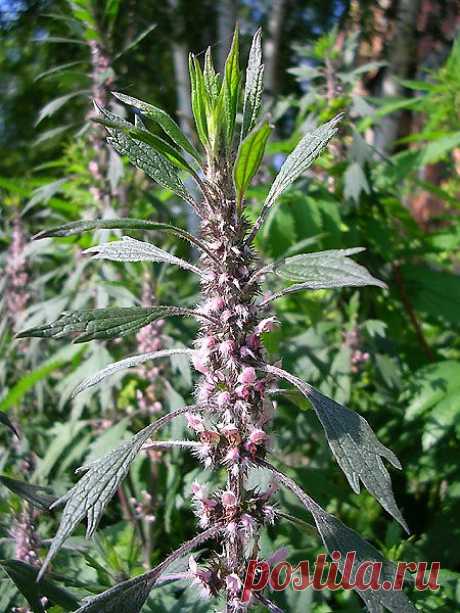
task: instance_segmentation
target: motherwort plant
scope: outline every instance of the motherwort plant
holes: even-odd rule
[[[358,248],[297,255],[269,263],[261,263],[252,241],[280,196],[309,167],[335,135],[339,117],[305,135],[284,162],[253,225],[247,221],[245,193],[259,167],[272,128],[267,120],[260,120],[263,77],[260,30],[253,39],[243,88],[241,84],[238,35],[236,31],[223,75],[216,74],[209,49],[202,68],[196,57],[190,56],[192,106],[199,142],[198,149],[186,138],[172,118],[159,108],[119,93],[114,96],[135,109],[135,123],[130,123],[99,107],[100,120],[107,128],[111,145],[155,181],[184,199],[198,215],[201,226],[198,238],[173,225],[135,219],[81,221],[41,232],[37,237],[66,236],[98,228],[168,232],[190,241],[201,254],[195,263],[178,258],[150,243],[127,237],[88,249],[97,258],[129,262],[146,261],[178,265],[199,277],[202,301],[195,309],[161,305],[131,308],[109,308],[65,313],[55,322],[24,332],[19,336],[57,337],[72,336],[76,342],[124,336],[167,316],[192,316],[201,326],[193,348],[152,351],[129,357],[107,367],[83,381],[74,392],[79,393],[116,372],[179,353],[188,354],[197,372],[196,396],[191,404],[161,417],[108,454],[79,469],[84,475],[77,484],[52,506],[65,504],[60,525],[52,542],[40,575],[79,522],[86,516],[88,537],[94,534],[101,515],[140,450],[156,445],[149,441],[153,433],[175,419],[186,418],[190,433],[189,440],[157,443],[163,448],[178,446],[192,451],[205,468],[215,470],[222,479],[221,490],[211,491],[197,481],[193,486],[193,502],[198,520],[198,534],[149,571],[87,599],[78,609],[78,613],[139,612],[153,588],[172,563],[189,554],[189,571],[165,577],[189,579],[199,584],[207,595],[223,597],[227,613],[237,613],[258,602],[274,612],[280,610],[262,593],[253,593],[249,604],[242,603],[242,586],[249,558],[257,557],[259,536],[264,525],[276,523],[283,515],[274,504],[276,487],[262,491],[248,487],[248,473],[255,470],[270,472],[276,483],[294,493],[312,516],[327,552],[340,552],[339,570],[348,551],[356,551],[352,577],[361,563],[372,560],[383,564],[382,579],[393,581],[396,570],[376,549],[322,508],[308,494],[270,462],[270,436],[274,414],[272,398],[283,382],[293,386],[309,400],[325,431],[329,446],[355,493],[360,491],[360,482],[407,531],[407,527],[393,497],[390,478],[381,458],[400,468],[397,457],[377,440],[367,421],[269,360],[261,337],[279,324],[272,312],[273,302],[289,293],[324,288],[372,285],[386,287],[349,257],[362,251]],[[416,611],[401,590],[358,590],[370,612],[379,613],[384,607],[395,612]],[[211,542],[205,565],[199,567],[191,553],[207,541]],[[201,193],[199,200],[187,191],[178,173],[189,173]],[[263,282],[269,277],[280,285],[272,294],[263,291]],[[163,138],[147,129],[152,122],[163,131]],[[236,124],[241,110],[241,126]]]

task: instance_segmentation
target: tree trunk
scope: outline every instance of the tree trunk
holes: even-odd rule
[[[273,0],[267,24],[267,34],[264,45],[264,62],[265,66],[264,77],[266,94],[271,98],[275,97],[278,91],[279,85],[278,73],[279,67],[279,51],[281,42],[283,22],[287,4],[287,0]]]
[[[238,8],[238,4],[237,0],[220,0],[217,4],[217,19],[218,41],[217,69],[222,75],[225,64],[225,61],[231,46],[233,34],[237,19]]]

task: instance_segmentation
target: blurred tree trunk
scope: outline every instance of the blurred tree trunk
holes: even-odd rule
[[[417,19],[420,9],[420,0],[398,0],[390,4],[394,6],[395,16],[393,34],[388,44],[386,56],[388,63],[381,84],[381,95],[396,97],[403,95],[403,87],[398,80],[410,77],[416,65],[417,57]],[[392,153],[395,141],[398,137],[400,132],[401,120],[403,113],[394,113],[382,119],[375,136],[375,146],[384,153]]]
[[[217,18],[218,40],[217,69],[222,74],[225,65],[225,61],[229,51],[237,18],[238,10],[238,0],[219,0],[217,3]]]
[[[264,50],[264,62],[265,66],[264,77],[266,94],[272,99],[277,95],[279,87],[279,54],[282,36],[283,23],[287,5],[287,0],[273,0],[267,22],[267,30],[265,35]]]

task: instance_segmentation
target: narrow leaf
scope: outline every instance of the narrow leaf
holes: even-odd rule
[[[52,508],[61,504],[65,504],[58,530],[54,538],[39,574],[40,580],[51,560],[81,520],[87,516],[87,538],[91,537],[95,531],[104,509],[127,474],[130,466],[144,444],[154,432],[176,417],[199,409],[195,407],[183,407],[157,420],[136,434],[132,438],[101,458],[92,462],[78,471],[87,470],[85,474],[69,492],[53,503]]]
[[[164,187],[171,190],[195,208],[196,204],[192,197],[185,188],[179,177],[176,169],[169,159],[145,143],[141,142],[130,137],[122,130],[114,128],[107,128],[110,136],[107,140],[120,155],[126,155],[135,166],[143,171],[155,181]],[[106,117],[109,114],[104,111]]]
[[[209,97],[214,105],[217,100],[220,88],[219,77],[216,73],[213,63],[211,51],[211,47],[208,47],[206,51],[205,57],[205,61],[203,73],[204,81],[206,90]]]
[[[44,510],[47,510],[56,499],[56,497],[50,494],[50,489],[42,486],[33,485],[26,482],[13,479],[4,475],[0,475],[0,482],[11,491],[23,499],[26,500],[35,506]]]
[[[19,434],[17,430],[9,418],[3,411],[4,410],[0,410],[0,422],[6,426],[8,428],[19,438],[20,438]]]
[[[355,551],[356,556],[352,566],[350,576],[346,577],[350,582],[354,582],[359,567],[367,562],[376,562],[382,565],[380,577],[382,583],[388,580],[392,586],[397,575],[397,566],[386,559],[369,543],[361,538],[361,536],[324,510],[291,479],[267,462],[263,460],[257,460],[258,465],[270,471],[282,485],[296,495],[313,517],[318,531],[329,554],[337,550],[341,555],[337,563],[340,571],[343,575],[346,555]],[[369,589],[364,591],[354,588],[364,601],[371,613],[382,613],[382,606],[394,613],[417,613],[417,609],[412,604],[402,590]]]
[[[266,120],[262,125],[251,132],[248,135],[239,147],[234,168],[234,181],[236,189],[238,202],[241,202],[247,189],[258,170],[263,158],[267,141],[272,129]]]
[[[191,86],[191,100],[192,110],[198,135],[202,144],[205,146],[208,144],[208,126],[206,108],[209,104],[209,97],[205,85],[204,77],[199,63],[191,53],[189,59],[189,70]]]
[[[396,503],[392,489],[390,476],[381,458],[385,458],[396,468],[401,469],[401,464],[393,452],[380,443],[365,419],[356,413],[329,398],[307,383],[287,372],[274,366],[266,365],[265,371],[285,379],[297,388],[311,403],[325,431],[329,445],[339,465],[343,471],[353,491],[358,494],[360,490],[360,480],[371,494],[375,497],[385,510],[397,520],[409,534],[409,529]]]
[[[183,133],[178,125],[166,112],[159,108],[130,96],[116,92],[112,92],[114,96],[123,102],[140,110],[150,119],[157,123],[163,130],[176,144],[195,158],[201,164],[201,156],[189,140]]]
[[[234,34],[230,51],[225,64],[224,77],[220,93],[221,107],[223,110],[223,117],[220,121],[224,121],[224,134],[227,147],[231,147],[233,140],[234,129],[238,105],[241,75],[239,67],[239,37],[238,28],[236,28]]]
[[[255,127],[260,113],[263,89],[263,80],[264,66],[262,60],[261,29],[258,29],[254,35],[252,42],[247,66],[243,108],[243,117],[240,140],[243,141],[251,130]]]
[[[33,237],[36,240],[49,237],[65,237],[96,229],[150,230],[169,233],[176,235],[188,241],[215,259],[215,257],[207,248],[202,241],[185,230],[169,224],[131,218],[124,218],[120,219],[104,219],[86,220],[73,222],[57,227],[42,231]]]
[[[75,613],[117,613],[121,611],[125,613],[140,613],[145,602],[155,584],[165,570],[173,563],[198,547],[206,541],[217,536],[222,528],[222,524],[215,524],[183,544],[153,569],[141,575],[118,584],[98,595],[87,600]]]
[[[108,339],[123,336],[134,332],[156,320],[165,316],[188,315],[195,312],[184,308],[161,305],[147,308],[139,307],[109,308],[77,311],[63,314],[56,320],[39,327],[23,331],[18,334],[17,338],[36,337],[49,337],[60,338],[71,335],[75,336],[74,342],[84,342],[95,339]]]
[[[343,116],[338,114],[334,119],[305,135],[285,161],[272,185],[261,212],[253,227],[251,232],[246,241],[251,242],[265,220],[267,215],[281,194],[298,178],[306,171],[313,162],[322,152],[337,131],[336,125]]]
[[[75,389],[72,394],[72,397],[93,386],[98,384],[107,377],[121,371],[135,367],[150,360],[154,360],[181,354],[189,355],[190,357],[194,354],[194,350],[183,348],[179,349],[174,349],[155,352],[151,352],[129,357],[109,365],[96,373],[84,379]]]
[[[36,126],[42,122],[45,118],[50,117],[56,113],[60,109],[70,100],[76,96],[89,93],[89,90],[79,90],[59,97],[52,100],[40,109],[37,119],[35,123]]]
[[[76,597],[71,593],[58,586],[48,579],[43,578],[37,584],[36,580],[39,573],[37,568],[22,561],[14,559],[0,561],[0,564],[30,605],[34,613],[46,613],[41,602],[41,597],[45,596],[49,600],[52,605],[57,605],[61,607],[66,611],[74,611],[80,604]]]
[[[184,260],[176,257],[150,243],[124,236],[121,240],[113,241],[92,247],[84,251],[84,253],[95,254],[94,259],[106,259],[114,261],[133,262],[145,261],[158,262],[164,262],[168,264],[173,264],[202,276],[203,274],[200,269]]]

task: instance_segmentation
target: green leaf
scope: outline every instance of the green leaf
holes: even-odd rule
[[[189,70],[191,86],[191,100],[192,110],[198,135],[203,146],[207,146],[209,142],[208,125],[207,109],[210,105],[209,98],[206,88],[203,74],[198,61],[191,53],[189,59]]]
[[[460,145],[460,131],[458,131],[438,139],[428,144],[421,154],[420,161],[421,165],[433,164],[443,159],[453,149]]]
[[[48,579],[43,577],[38,583],[37,578],[39,570],[33,566],[19,560],[12,559],[0,561],[0,564],[30,605],[34,613],[46,613],[41,602],[41,597],[45,596],[53,604],[60,606],[66,611],[74,611],[80,604],[76,597],[66,590],[58,586]]]
[[[220,87],[220,82],[219,77],[216,73],[214,68],[211,51],[211,47],[208,47],[205,56],[205,61],[203,73],[204,82],[207,93],[214,106],[218,98]]]
[[[35,506],[44,510],[47,510],[50,506],[56,500],[55,496],[51,495],[50,489],[42,486],[33,485],[26,482],[13,479],[4,475],[0,475],[0,482],[11,491],[23,499],[26,500]]]
[[[114,55],[113,60],[117,60],[129,51],[133,49],[149,34],[157,27],[157,24],[151,24],[144,30],[139,34],[132,39],[121,51]]]
[[[157,123],[163,130],[176,144],[195,158],[201,164],[201,157],[199,153],[188,139],[183,133],[178,125],[166,112],[159,108],[130,96],[113,91],[113,95],[121,101],[140,110],[150,119]]]
[[[260,112],[263,92],[263,80],[264,66],[262,62],[261,28],[259,28],[254,35],[251,46],[246,73],[246,80],[244,92],[243,113],[240,141],[242,142],[257,123]]]
[[[359,203],[360,196],[363,191],[369,194],[370,192],[370,188],[365,174],[361,165],[357,162],[352,162],[347,168],[344,174],[344,195],[346,199],[352,199],[357,203]]]
[[[385,559],[380,552],[358,534],[323,509],[291,479],[264,460],[258,460],[259,466],[268,470],[276,477],[276,481],[280,483],[295,495],[312,515],[321,538],[329,554],[337,550],[341,555],[337,563],[339,570],[343,574],[347,553],[355,552],[355,557],[348,579],[353,581],[360,566],[368,562],[376,562],[381,564],[380,578],[381,584],[388,580],[392,586],[397,575],[397,566],[392,562]],[[412,604],[402,590],[368,589],[364,591],[354,588],[363,600],[371,613],[381,613],[383,607],[394,613],[417,613],[417,609]]]
[[[236,28],[234,34],[230,51],[225,64],[224,73],[224,77],[219,97],[219,108],[223,110],[223,117],[219,120],[223,123],[225,142],[228,149],[232,147],[235,123],[238,105],[241,75],[239,67],[239,37],[238,28]]]
[[[207,540],[215,537],[222,528],[218,523],[198,534],[175,550],[154,568],[141,575],[120,583],[97,595],[87,600],[75,613],[117,613],[121,611],[125,613],[140,613],[149,595],[157,580],[166,569],[177,560],[185,557],[188,553],[201,545]]]
[[[143,446],[152,434],[174,418],[187,412],[193,411],[193,407],[184,407],[157,420],[139,432],[126,442],[102,457],[77,470],[77,472],[86,471],[84,475],[73,488],[53,504],[52,508],[65,503],[63,512],[58,530],[54,538],[39,574],[41,578],[51,560],[71,533],[82,519],[87,515],[87,539],[93,535],[104,510],[128,472],[130,466]]]
[[[120,240],[101,244],[85,250],[84,253],[93,254],[95,259],[106,259],[114,261],[133,262],[145,261],[158,262],[163,262],[169,264],[173,264],[202,276],[203,272],[200,269],[186,261],[176,257],[150,243],[125,236]]]
[[[275,274],[284,279],[300,283],[287,288],[285,292],[297,291],[301,289],[318,289],[356,286],[375,285],[383,288],[387,287],[383,282],[375,278],[362,266],[352,260],[347,256],[362,252],[364,248],[343,249],[345,250],[330,250],[288,257],[279,263],[275,264],[274,269]]]
[[[17,383],[12,387],[4,398],[0,402],[0,412],[7,411],[18,404],[27,392],[35,386],[40,381],[46,377],[52,372],[60,368],[66,362],[65,358],[55,358],[47,361],[34,370],[21,377]],[[16,337],[21,338],[21,332]]]
[[[322,152],[337,131],[336,125],[343,116],[339,115],[329,122],[312,131],[303,137],[290,155],[286,159],[273,183],[258,219],[255,223],[251,232],[247,239],[247,243],[252,240],[264,222],[269,212],[281,194],[299,177],[306,171],[313,162]]]
[[[234,179],[237,195],[237,201],[241,202],[247,189],[258,170],[263,158],[267,141],[272,129],[266,120],[261,126],[251,131],[245,139],[240,144],[234,168]]]
[[[19,439],[19,434],[15,427],[6,414],[2,411],[0,411],[0,422],[10,429]]]
[[[145,143],[141,142],[126,135],[123,130],[112,128],[107,128],[110,136],[107,140],[120,155],[126,155],[135,166],[143,171],[155,181],[164,187],[171,190],[195,208],[195,201],[185,188],[179,177],[176,169],[169,159]]]
[[[35,123],[36,126],[41,123],[44,119],[53,115],[68,102],[68,101],[77,96],[90,93],[89,90],[81,90],[69,93],[54,99],[41,108],[38,115],[37,119]]]
[[[176,235],[188,241],[209,254],[206,245],[200,240],[185,230],[169,224],[131,218],[125,218],[123,219],[103,219],[87,220],[73,222],[57,227],[42,231],[33,237],[36,240],[51,237],[65,237],[96,229],[112,229],[135,230],[150,230],[169,233]]]
[[[124,370],[136,367],[147,361],[159,359],[176,355],[193,355],[194,351],[186,348],[174,349],[150,352],[129,357],[109,365],[96,373],[91,375],[83,380],[75,389],[72,394],[73,397],[91,387],[98,384],[107,377]]]
[[[84,342],[95,339],[108,339],[126,335],[134,332],[160,318],[167,316],[181,315],[185,312],[189,314],[189,310],[171,306],[156,306],[148,308],[137,307],[109,308],[77,311],[63,314],[55,321],[36,328],[29,329],[19,333],[17,338],[36,337],[49,337],[60,338],[71,335],[76,343]]]
[[[286,380],[296,387],[310,402],[324,429],[330,447],[339,465],[343,471],[351,487],[357,495],[360,491],[360,479],[366,488],[379,502],[386,511],[391,515],[409,532],[407,525],[395,501],[392,489],[390,476],[381,459],[382,456],[389,461],[394,467],[401,469],[401,465],[394,453],[379,442],[366,420],[361,416],[324,395],[312,386],[291,374],[274,366],[266,366],[266,371]]]

